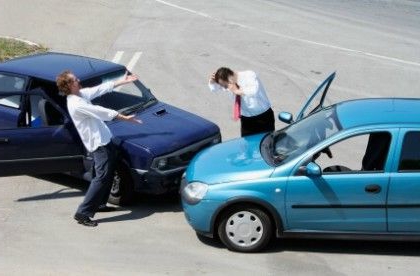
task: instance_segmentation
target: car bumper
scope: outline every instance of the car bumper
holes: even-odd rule
[[[164,173],[152,170],[141,170],[132,168],[131,171],[132,178],[134,182],[134,190],[137,192],[157,195],[166,193],[178,190],[181,182],[181,178],[185,168],[180,169],[176,171],[172,171],[169,173]]]
[[[209,237],[213,237],[212,225],[212,218],[215,213],[222,204],[222,202],[212,200],[208,200],[204,199],[198,203],[194,205],[189,205],[183,198],[182,205],[184,212],[185,217],[187,221],[194,230],[200,234]]]

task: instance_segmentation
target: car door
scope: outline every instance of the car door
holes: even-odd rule
[[[330,141],[327,148],[318,149],[315,154],[305,158],[293,175],[288,180],[286,199],[286,207],[288,228],[294,230],[317,231],[335,231],[386,232],[386,210],[385,206],[390,175],[389,170],[390,165],[389,156],[393,149],[391,141],[397,131],[382,131],[359,133],[355,135],[350,135],[338,141]],[[305,175],[306,166],[314,166],[319,168],[321,173],[318,177]],[[328,158],[328,148],[332,152],[332,158]]]
[[[59,172],[80,171],[83,169],[83,162],[84,150],[72,123],[63,110],[48,99],[41,90],[27,92],[14,92],[4,93],[0,92],[0,118],[4,118],[0,122],[0,176],[26,174],[34,174]],[[45,110],[40,110],[47,105],[49,114],[45,114]],[[50,116],[56,116],[56,118],[45,118],[45,115]]]
[[[420,128],[416,129],[401,129],[399,139],[399,146],[396,156],[392,175],[390,183],[388,200],[387,204],[388,216],[388,232],[420,232]]]
[[[303,106],[294,120],[292,114],[285,112],[281,112],[279,115],[279,119],[284,122],[289,124],[293,122],[296,122],[319,110],[324,107],[324,102],[330,86],[335,77],[336,73],[334,72],[325,79],[315,90]]]

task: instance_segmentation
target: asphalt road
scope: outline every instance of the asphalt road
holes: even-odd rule
[[[49,0],[31,1],[25,0],[0,0],[0,35],[13,36],[41,43],[56,51],[75,53],[113,60],[130,66],[159,99],[201,115],[219,124],[224,140],[239,136],[239,125],[230,119],[230,104],[227,95],[211,95],[206,86],[209,73],[224,64],[236,70],[253,69],[261,76],[276,113],[284,109],[296,113],[312,90],[331,72],[336,71],[337,75],[327,99],[331,103],[355,98],[388,96],[418,97],[420,89],[420,1],[316,0],[277,1],[273,0],[234,0],[228,1],[162,0],[115,1],[107,0],[62,2]],[[0,178],[0,275],[31,274],[45,275],[94,273],[100,275],[130,274],[137,275],[165,274],[176,275],[216,274],[267,275],[371,275],[420,274],[419,243],[364,242],[299,240],[275,241],[267,252],[259,254],[241,254],[229,252],[217,242],[199,240],[185,221],[177,197],[140,197],[134,206],[111,214],[98,214],[99,228],[89,229],[76,225],[71,216],[82,199],[86,183],[68,177],[55,175],[45,177],[24,176]]]

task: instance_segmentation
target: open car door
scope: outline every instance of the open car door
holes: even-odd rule
[[[322,108],[325,100],[326,95],[332,82],[335,77],[336,73],[334,72],[325,79],[317,88],[306,102],[294,120],[292,115],[287,112],[281,112],[279,115],[279,119],[285,123],[289,123],[296,122],[300,120],[317,111]],[[319,101],[316,100],[319,98]]]

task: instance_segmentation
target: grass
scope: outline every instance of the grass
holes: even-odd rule
[[[0,62],[2,62],[16,57],[39,53],[45,52],[49,49],[45,47],[37,45],[30,45],[22,41],[17,40],[9,38],[1,38],[0,36]]]

